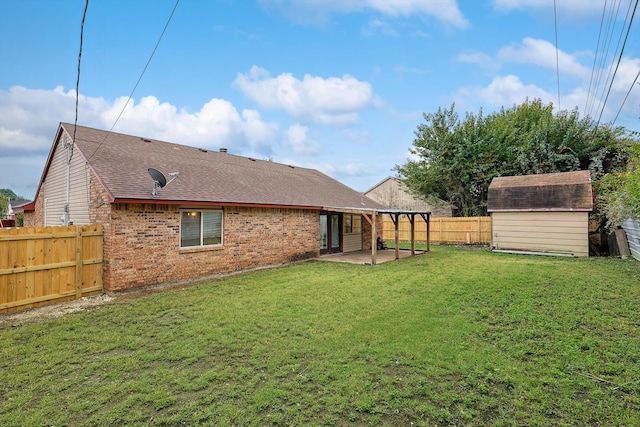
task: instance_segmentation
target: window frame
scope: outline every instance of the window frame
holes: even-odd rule
[[[182,250],[215,248],[222,247],[224,243],[224,209],[220,208],[216,209],[188,208],[181,208],[179,212],[180,227],[179,238],[179,249]],[[199,245],[193,245],[183,246],[183,228],[186,226],[183,223],[183,215],[186,214],[192,213],[201,215],[198,227],[199,239]],[[208,244],[204,244],[204,240],[207,238],[205,234],[203,225],[205,220],[205,213],[213,213],[220,213],[220,224],[219,229],[220,239],[220,243]]]
[[[362,218],[360,214],[343,214],[343,228],[344,234],[362,234]],[[359,224],[359,228],[355,232],[353,226],[354,222],[354,218],[358,219],[357,223]]]

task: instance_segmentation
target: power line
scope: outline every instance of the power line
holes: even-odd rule
[[[85,21],[89,3],[89,0],[86,0],[80,28],[80,43],[78,56],[77,75],[76,83],[75,104],[75,114],[74,129],[71,147],[70,151],[70,155],[68,161],[70,161],[73,154],[73,150],[75,142],[76,136],[76,131],[78,119],[79,92],[79,88],[81,69],[81,60],[83,44],[83,33]]]
[[[602,34],[604,19],[605,19],[606,7],[607,2],[605,1],[605,5],[604,3],[603,9],[599,31],[595,54],[594,53],[594,58],[590,80],[586,98],[585,103],[584,111],[585,115],[588,115],[588,111],[589,99],[591,95],[592,86],[594,78],[594,75],[596,71],[596,65],[598,56],[598,52],[600,47],[600,41]],[[594,89],[595,92],[595,86]]]
[[[615,77],[617,73],[628,38],[632,24],[638,4],[639,0],[636,0],[634,8],[629,21],[629,25],[625,37],[615,69],[608,88],[606,97],[603,102],[599,117],[596,123],[599,123],[605,108]]]
[[[612,37],[615,27],[615,18],[619,14],[620,0],[617,0],[617,9],[615,5],[611,5],[608,15],[604,36],[603,46],[604,52],[601,51],[599,62],[596,68],[596,80],[591,98],[591,105],[587,107],[586,113],[591,116],[594,109],[598,110],[595,104],[603,73],[607,59]],[[606,9],[606,2],[602,20],[604,21]],[[604,87],[601,96],[602,98],[604,91]],[[606,86],[607,77],[604,84]],[[611,65],[608,69],[611,70]]]
[[[558,41],[558,36],[557,15],[556,0],[554,0],[554,23],[555,31],[556,63],[557,79],[558,101],[558,110],[561,111],[560,90],[560,85],[559,64]]]
[[[615,123],[628,97],[631,91],[638,80],[640,76],[640,71],[639,71],[636,76],[629,89],[612,123]]]
[[[177,0],[168,19],[151,54],[142,71],[138,79],[129,96],[122,109],[118,115],[114,123],[103,139],[96,148],[93,152],[87,159],[88,162],[96,153],[101,147],[112,132],[125,110],[132,98],[148,67],[170,23],[180,1],[181,0]]]

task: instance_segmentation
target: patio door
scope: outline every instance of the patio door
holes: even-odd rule
[[[337,213],[324,213],[320,215],[320,250],[321,254],[342,252],[342,215]]]

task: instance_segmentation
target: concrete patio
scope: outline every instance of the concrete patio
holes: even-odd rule
[[[341,262],[356,264],[366,264],[370,265],[372,262],[371,251],[358,251],[356,252],[341,253],[322,255],[320,258],[321,261]],[[379,264],[395,260],[395,249],[377,250],[377,264]],[[402,259],[411,256],[411,250],[399,250],[399,258]],[[419,255],[426,252],[416,250],[414,255]]]

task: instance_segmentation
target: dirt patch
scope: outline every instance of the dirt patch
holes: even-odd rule
[[[57,303],[20,311],[0,314],[0,329],[10,327],[15,327],[25,323],[36,321],[42,319],[60,317],[67,314],[82,311],[88,308],[103,305],[115,300],[115,297],[104,294],[82,298],[75,300]]]

